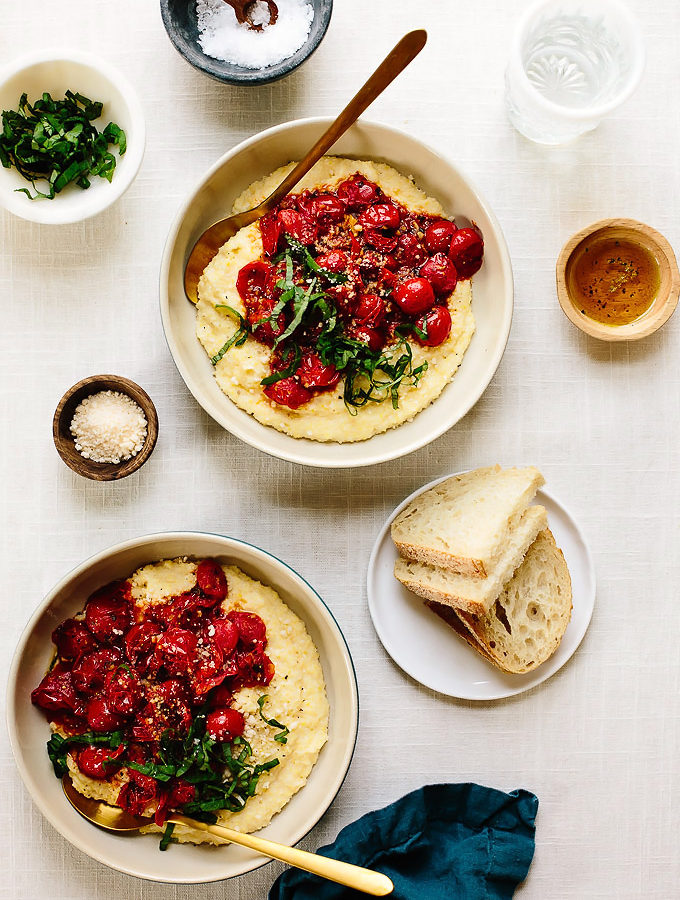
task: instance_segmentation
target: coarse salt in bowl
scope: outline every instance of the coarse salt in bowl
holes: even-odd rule
[[[234,8],[223,0],[161,0],[161,13],[168,36],[179,53],[196,69],[223,83],[257,85],[274,81],[290,73],[309,57],[321,42],[330,22],[333,0],[277,0],[278,16],[275,23],[269,24],[269,9],[265,0],[255,0],[247,10],[252,22],[263,26],[259,33],[238,22]]]

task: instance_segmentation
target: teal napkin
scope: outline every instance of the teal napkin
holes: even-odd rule
[[[393,900],[504,900],[512,897],[518,884],[525,879],[534,853],[535,818],[539,800],[529,791],[519,790],[508,793],[471,783],[429,785],[410,793],[385,808],[367,814],[344,828],[332,844],[319,850],[321,854],[378,870],[389,876],[395,885]],[[268,900],[355,900],[366,895],[294,869],[289,869],[278,878],[271,890]]]

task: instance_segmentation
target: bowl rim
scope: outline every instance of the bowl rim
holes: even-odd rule
[[[280,80],[293,72],[311,57],[326,35],[333,14],[333,0],[327,0],[328,6],[321,9],[321,29],[312,39],[308,38],[302,46],[295,53],[306,51],[294,65],[289,65],[291,56],[275,64],[257,69],[241,68],[241,74],[221,74],[215,70],[215,66],[225,62],[206,55],[198,43],[195,60],[186,55],[188,42],[179,40],[170,13],[170,0],[160,0],[161,16],[166,33],[174,48],[183,59],[196,70],[221,83],[239,86],[260,86]],[[317,11],[314,2],[310,0],[316,15]]]
[[[584,333],[593,338],[609,342],[623,342],[639,340],[649,336],[661,328],[668,320],[676,309],[680,295],[680,272],[674,250],[666,237],[653,227],[633,218],[612,217],[598,220],[574,233],[562,246],[556,262],[556,289],[559,303],[567,318]],[[632,322],[622,325],[606,325],[581,314],[570,293],[566,281],[567,267],[574,252],[585,239],[600,231],[605,232],[610,229],[620,229],[628,231],[631,235],[644,235],[648,243],[653,244],[659,254],[665,258],[670,270],[670,282],[666,297],[658,302],[658,294],[646,312]]]
[[[118,200],[132,184],[138,173],[144,156],[146,141],[146,127],[142,104],[134,87],[125,75],[107,60],[87,52],[56,45],[24,54],[10,61],[0,68],[0,87],[11,78],[25,70],[44,63],[61,61],[86,66],[97,72],[118,89],[133,124],[126,135],[128,139],[125,156],[127,166],[126,171],[115,173],[107,191],[98,191],[85,209],[73,210],[69,213],[65,207],[59,209],[57,196],[51,206],[41,205],[18,206],[8,202],[8,194],[0,189],[0,205],[13,214],[23,219],[45,225],[62,225],[84,221],[98,214]],[[40,210],[48,210],[49,215],[41,215]]]
[[[228,164],[231,159],[264,139],[309,125],[328,126],[335,120],[330,116],[316,116],[291,120],[260,131],[240,142],[217,159],[193,186],[176,213],[165,242],[159,273],[159,291],[161,320],[166,342],[176,368],[194,399],[220,426],[240,440],[271,456],[287,461],[316,468],[343,469],[375,465],[403,457],[433,442],[456,425],[476,404],[488,387],[497,371],[508,343],[514,310],[514,285],[511,261],[506,239],[498,219],[472,180],[442,152],[404,130],[378,120],[359,118],[354,126],[374,128],[419,144],[449,168],[463,181],[474,196],[491,224],[498,246],[502,277],[505,287],[504,308],[496,350],[486,361],[484,377],[480,379],[478,386],[461,405],[461,413],[453,423],[442,416],[437,427],[426,432],[424,436],[413,437],[409,443],[384,452],[371,452],[367,448],[360,459],[349,459],[345,462],[326,459],[324,452],[325,442],[318,442],[314,456],[294,451],[296,438],[290,437],[290,450],[272,450],[265,438],[270,426],[262,426],[262,439],[244,434],[238,425],[234,428],[223,425],[203,404],[199,396],[201,392],[184,364],[179,346],[173,335],[170,311],[169,273],[178,234],[185,218],[199,193],[218,171]],[[380,434],[356,443],[365,449]],[[441,393],[431,405],[441,400]],[[225,397],[227,403],[233,402]]]
[[[352,689],[351,696],[345,701],[351,704],[353,729],[345,756],[345,769],[334,793],[314,816],[314,820],[308,828],[294,836],[291,845],[296,845],[308,835],[326,813],[337,797],[347,777],[354,755],[358,738],[360,703],[356,669],[347,640],[333,612],[313,586],[290,565],[273,554],[249,542],[214,532],[193,530],[148,533],[119,542],[95,553],[70,569],[48,592],[30,616],[20,635],[10,665],[5,693],[6,705],[6,724],[13,757],[21,779],[33,802],[58,833],[79,851],[112,869],[148,881],[177,884],[201,884],[227,880],[265,866],[273,860],[258,855],[238,873],[226,876],[220,875],[210,879],[190,877],[169,881],[144,874],[125,864],[123,857],[120,864],[114,863],[98,852],[83,848],[76,834],[53,817],[50,806],[44,802],[41,793],[33,790],[33,780],[23,758],[18,739],[16,724],[17,718],[15,700],[19,668],[26,650],[26,645],[34,629],[57,595],[74,579],[91,567],[113,555],[155,541],[182,541],[197,538],[216,538],[224,544],[225,550],[236,551],[243,546],[264,560],[272,561],[305,586],[310,596],[333,625],[340,639],[340,646]]]

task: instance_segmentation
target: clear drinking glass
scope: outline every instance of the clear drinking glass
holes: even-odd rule
[[[546,144],[564,143],[596,127],[604,116],[618,106],[633,92],[641,77],[645,60],[645,50],[641,39],[639,26],[626,6],[614,0],[545,0],[527,10],[514,36],[506,74],[506,104],[510,120],[520,133],[533,141]]]

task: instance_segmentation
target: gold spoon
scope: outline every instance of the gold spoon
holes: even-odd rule
[[[394,886],[388,876],[355,865],[283,845],[249,834],[242,833],[223,826],[206,824],[174,813],[166,821],[209,833],[226,841],[244,846],[271,858],[279,860],[292,866],[374,896],[384,896],[392,893]],[[106,830],[117,832],[135,831],[154,822],[152,818],[134,816],[121,809],[82,795],[75,789],[68,774],[61,779],[64,793],[75,810],[85,818]]]
[[[184,276],[184,284],[186,295],[191,302],[196,303],[198,282],[204,270],[223,244],[239,230],[265,215],[297,184],[312,167],[414,58],[423,48],[427,39],[426,30],[414,30],[403,37],[335,120],[283,181],[264,201],[254,208],[218,221],[204,232],[193,247],[186,264]]]

